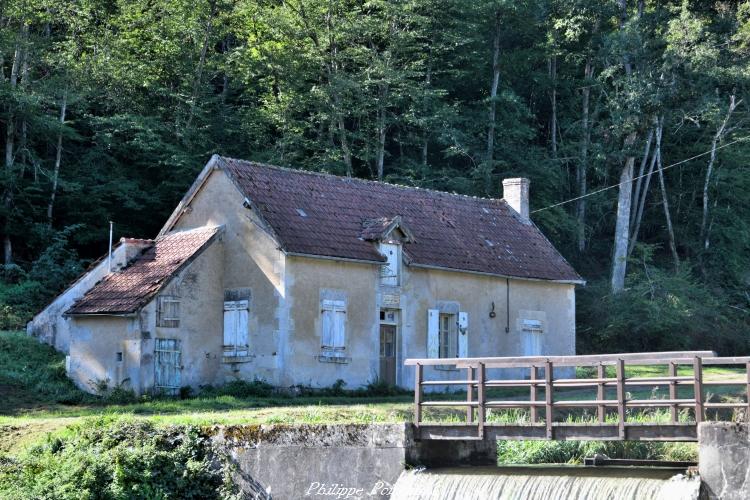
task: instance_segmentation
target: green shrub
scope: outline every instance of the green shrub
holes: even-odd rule
[[[62,499],[107,499],[226,498],[236,493],[235,488],[228,480],[228,469],[220,457],[214,454],[209,441],[193,426],[158,428],[147,422],[131,422],[97,419],[84,422],[52,437],[17,457],[0,461],[0,498],[29,499],[47,498]]]
[[[227,383],[222,386],[216,388],[209,386],[202,387],[201,396],[230,396],[238,398],[269,397],[272,395],[274,389],[272,385],[262,380],[257,379],[252,381],[236,380]]]
[[[582,463],[584,458],[598,454],[602,454],[614,459],[619,458],[682,461],[697,461],[697,449],[695,443],[680,443],[645,441],[498,441],[498,461],[502,464],[522,464],[565,463],[578,464]]]
[[[0,413],[12,412],[20,406],[32,401],[35,405],[42,404],[72,404],[97,401],[97,397],[85,393],[76,387],[67,377],[65,371],[65,357],[50,346],[40,343],[35,339],[27,336],[22,332],[0,332],[0,385],[6,386]]]

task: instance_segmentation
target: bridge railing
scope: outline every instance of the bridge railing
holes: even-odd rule
[[[638,353],[603,355],[474,358],[407,359],[404,364],[415,368],[414,424],[423,425],[423,409],[434,407],[465,407],[466,413],[464,428],[468,425],[476,426],[478,437],[483,437],[489,409],[526,409],[529,413],[530,426],[544,427],[546,439],[553,439],[556,428],[575,423],[555,422],[555,410],[596,409],[596,425],[612,424],[606,415],[614,408],[617,416],[616,435],[613,428],[612,439],[626,439],[627,410],[635,408],[670,408],[670,424],[678,424],[680,410],[691,409],[694,415],[693,426],[704,419],[706,408],[743,408],[750,416],[750,357],[717,357],[713,351],[682,351],[674,352]],[[713,386],[744,386],[745,401],[709,402],[705,400],[707,389]],[[703,368],[708,365],[743,365],[745,372],[741,377],[713,380],[703,380]],[[443,386],[465,389],[466,398],[461,400],[425,400],[425,389]],[[465,379],[439,380],[425,380],[425,368],[436,366],[461,370],[465,375]],[[661,365],[667,367],[667,376],[626,376],[627,366]],[[587,367],[596,369],[595,378],[555,378],[555,368]],[[488,388],[528,388],[528,399],[488,398]],[[496,368],[528,369],[529,378],[511,379],[488,379],[487,370]],[[629,398],[628,388],[668,388],[668,398]],[[595,390],[594,399],[555,399],[556,390],[574,388]],[[691,397],[678,397],[678,387],[692,386]],[[678,368],[681,364],[692,368],[690,375],[678,376]],[[659,433],[653,433],[639,439],[660,439]],[[606,368],[614,366],[615,377],[607,376]],[[615,398],[607,397],[607,388],[615,388]],[[544,389],[544,397],[540,397],[540,389]]]

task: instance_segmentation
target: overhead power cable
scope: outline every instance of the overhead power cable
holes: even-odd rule
[[[532,214],[570,203],[618,187],[624,183],[619,183],[595,190],[583,195],[572,198],[564,201],[531,211]],[[712,150],[709,150],[669,165],[662,168],[662,171],[675,167],[693,160],[710,154]],[[743,141],[750,139],[750,136],[746,136],[716,147],[715,150],[722,149]],[[633,178],[627,182],[632,182],[652,174],[644,174]]]

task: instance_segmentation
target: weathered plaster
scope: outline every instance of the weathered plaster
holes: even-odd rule
[[[33,318],[27,325],[27,334],[36,338],[40,341],[51,345],[61,352],[68,354],[70,349],[70,318],[63,316],[64,312],[72,306],[74,302],[80,298],[98,282],[109,273],[109,260],[105,257],[71,285]],[[113,250],[112,259],[112,268],[116,270],[123,267],[142,250],[143,244],[137,241],[123,239]]]

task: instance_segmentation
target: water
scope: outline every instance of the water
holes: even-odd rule
[[[698,500],[700,481],[698,477],[686,477],[677,469],[659,469],[643,467],[528,466],[506,467],[475,467],[404,471],[395,484],[391,499],[396,500],[441,499],[478,500],[494,499],[511,500],[583,500],[587,499],[638,500]]]

